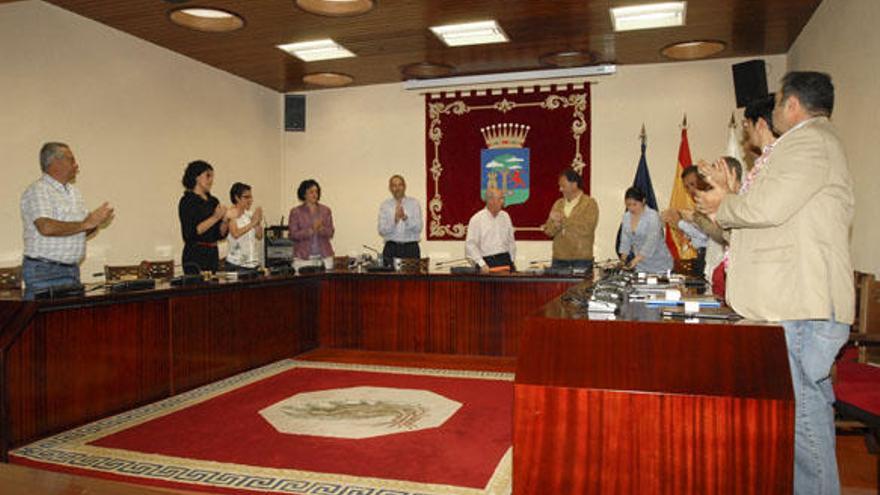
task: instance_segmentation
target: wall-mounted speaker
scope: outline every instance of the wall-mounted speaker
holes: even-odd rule
[[[732,65],[733,76],[736,99],[736,106],[740,108],[744,107],[754,100],[766,96],[768,92],[765,63],[764,60],[757,59]]]
[[[305,109],[306,99],[305,95],[285,95],[284,108],[284,122],[286,131],[293,131],[304,132],[306,124],[305,118]]]

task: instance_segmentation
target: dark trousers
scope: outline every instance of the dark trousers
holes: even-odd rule
[[[692,267],[692,271],[691,275],[696,276],[694,277],[704,278],[706,249],[705,247],[701,248],[697,248],[697,256],[694,260]]]
[[[491,268],[502,266],[509,266],[513,272],[515,269],[514,264],[508,252],[507,252],[486,256],[483,257],[483,261]]]
[[[218,248],[215,246],[209,247],[194,243],[187,243],[184,247],[182,258],[182,267],[185,274],[198,274],[204,271],[218,272],[219,259]]]
[[[392,241],[387,241],[384,246],[383,253],[383,261],[386,266],[391,266],[394,258],[411,258],[420,259],[420,247],[417,241],[401,243]]]

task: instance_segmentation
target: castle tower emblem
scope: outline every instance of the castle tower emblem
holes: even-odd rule
[[[525,125],[510,123],[500,123],[481,128],[482,135],[486,143],[487,148],[481,150],[481,198],[485,199],[485,192],[489,189],[497,189],[502,191],[506,206],[524,203],[529,199],[529,169],[529,149],[524,146],[530,127]]]

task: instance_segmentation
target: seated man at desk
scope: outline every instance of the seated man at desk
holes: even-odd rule
[[[500,190],[491,188],[486,190],[485,196],[486,206],[471,217],[468,226],[466,240],[466,256],[477,264],[483,272],[488,272],[491,268],[508,266],[513,271],[516,250],[513,227],[509,215],[503,210],[504,198]]]

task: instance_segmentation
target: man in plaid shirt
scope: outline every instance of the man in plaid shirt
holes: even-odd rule
[[[80,284],[79,264],[85,254],[86,236],[112,217],[113,209],[106,202],[91,212],[87,210],[80,192],[71,183],[75,178],[78,171],[78,165],[69,146],[58,142],[44,143],[40,151],[40,164],[43,175],[26,189],[21,198],[24,246],[23,275],[25,286],[25,299],[32,299],[36,293],[52,287]]]

